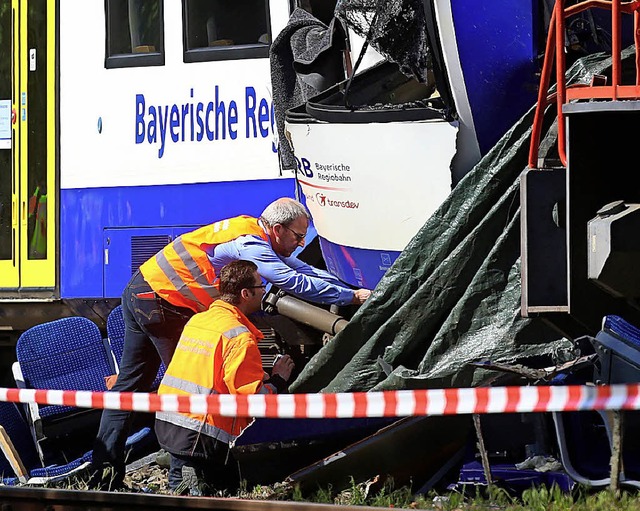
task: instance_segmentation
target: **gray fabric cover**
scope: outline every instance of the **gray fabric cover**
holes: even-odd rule
[[[291,15],[287,25],[274,40],[270,50],[270,59],[273,100],[278,136],[278,149],[282,169],[296,169],[294,154],[284,135],[285,114],[288,109],[302,104],[308,99],[345,78],[343,68],[341,51],[344,47],[343,31],[339,22],[335,19],[327,26],[307,12],[301,9],[295,9]]]

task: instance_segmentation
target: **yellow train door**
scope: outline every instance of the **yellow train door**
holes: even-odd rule
[[[14,85],[12,63],[15,57],[14,36],[17,21],[11,0],[0,0],[0,288],[16,288],[19,283],[17,248],[18,222],[17,191],[17,182],[14,167],[13,149],[16,144],[15,138],[17,134],[13,129],[16,109],[15,101],[16,91]]]
[[[56,5],[55,0],[0,0],[0,288],[5,296],[13,290],[19,291],[38,290],[52,295],[56,285],[56,97]]]

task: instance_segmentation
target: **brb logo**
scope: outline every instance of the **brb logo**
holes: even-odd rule
[[[295,157],[297,168],[298,171],[306,176],[306,177],[311,178],[314,176],[313,172],[311,169],[311,163],[305,158],[301,158]]]

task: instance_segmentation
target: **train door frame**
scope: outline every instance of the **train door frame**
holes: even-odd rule
[[[3,46],[0,50],[3,61],[0,65],[0,69],[9,66],[9,83],[3,83],[0,89],[1,100],[0,121],[2,125],[2,133],[6,133],[8,122],[9,140],[2,139],[0,166],[9,166],[8,171],[0,167],[0,180],[7,180],[0,183],[0,246],[0,288],[17,288],[19,284],[19,271],[18,248],[19,239],[18,212],[18,197],[15,164],[16,156],[13,151],[18,145],[19,131],[16,130],[17,114],[17,109],[16,99],[18,95],[17,82],[14,78],[13,64],[17,59],[17,46],[15,41],[19,23],[16,6],[18,0],[2,0],[2,21],[2,31],[6,29],[6,16],[9,16],[9,38],[3,33],[1,42]],[[9,99],[10,112],[6,111],[6,103]],[[11,98],[3,97],[8,94]],[[9,51],[6,51],[10,44]]]
[[[57,291],[56,263],[57,257],[56,231],[57,203],[57,72],[57,0],[12,0],[12,105],[12,158],[11,178],[12,182],[12,258],[0,262],[0,289],[8,290],[14,296],[38,296],[44,298],[54,298]]]

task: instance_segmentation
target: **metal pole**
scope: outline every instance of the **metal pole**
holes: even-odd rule
[[[617,498],[620,494],[620,476],[622,469],[622,458],[621,454],[622,448],[622,412],[619,410],[607,411],[607,419],[612,426],[611,453],[610,466],[611,464],[610,490]]]
[[[280,293],[276,295],[269,295],[265,300],[266,305],[265,309],[268,313],[276,311],[280,314],[329,334],[334,335],[340,331],[348,324],[348,320],[342,317],[332,313],[320,307],[313,305],[291,296]]]

